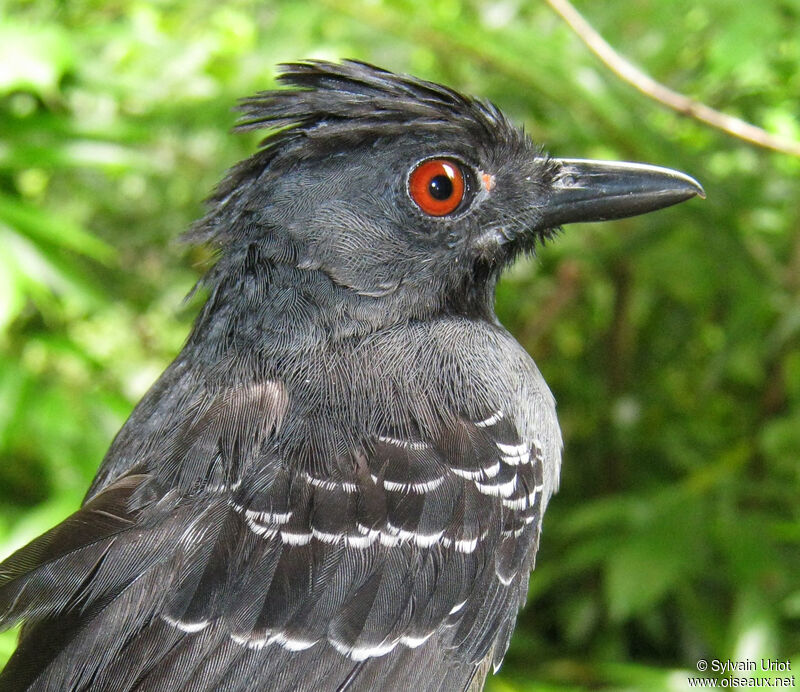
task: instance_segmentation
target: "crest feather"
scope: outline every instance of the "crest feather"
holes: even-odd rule
[[[348,60],[337,63],[317,60],[281,64],[277,81],[283,88],[264,91],[241,101],[238,108],[242,115],[236,127],[237,131],[267,130],[260,149],[252,156],[233,167],[208,200],[210,211],[184,236],[191,242],[219,241],[224,234],[220,231],[230,225],[262,172],[278,158],[306,158],[352,147],[381,138],[412,133],[422,139],[427,134],[449,134],[468,141],[517,141],[521,135],[493,104],[461,94],[445,86],[406,75],[397,74],[363,62]]]

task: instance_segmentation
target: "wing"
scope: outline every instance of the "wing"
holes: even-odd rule
[[[491,660],[500,665],[524,594],[538,541],[543,503],[543,453],[536,441],[521,439],[513,420],[498,409],[481,416],[452,415],[424,437],[412,421],[353,440],[344,438],[324,418],[285,416],[287,400],[281,387],[269,382],[183,403],[192,413],[166,443],[150,443],[140,451],[143,461],[93,495],[80,511],[8,559],[0,568],[0,619],[5,627],[25,620],[21,644],[0,678],[1,689],[226,690],[275,689],[462,689],[481,684]]]

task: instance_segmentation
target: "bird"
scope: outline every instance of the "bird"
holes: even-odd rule
[[[0,564],[0,621],[5,628],[23,623],[18,647],[0,676],[1,690],[108,691],[479,690],[504,659],[534,564],[545,510],[558,485],[563,445],[553,396],[531,357],[494,316],[494,291],[501,272],[522,255],[534,253],[566,224],[629,217],[705,195],[699,183],[683,173],[647,164],[552,158],[490,102],[460,94],[451,88],[356,61],[307,60],[281,65],[277,87],[241,101],[240,131],[262,130],[266,135],[254,155],[233,167],[208,200],[208,211],[186,234],[190,242],[213,246],[217,257],[199,284],[208,296],[181,351],[133,411],[111,445],[80,509]]]

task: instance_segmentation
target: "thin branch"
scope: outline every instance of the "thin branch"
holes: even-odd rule
[[[549,5],[573,30],[587,46],[612,72],[644,94],[673,110],[696,119],[752,144],[783,153],[800,157],[800,143],[771,134],[756,126],[738,118],[720,112],[702,103],[670,89],[653,79],[616,52],[605,40],[583,17],[568,0],[546,0]]]

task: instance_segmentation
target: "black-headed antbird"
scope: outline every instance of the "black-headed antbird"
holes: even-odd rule
[[[554,159],[543,154],[493,106],[431,83],[357,63],[306,62],[284,66],[279,80],[291,88],[265,92],[243,102],[243,129],[268,128],[262,149],[228,173],[190,237],[219,247],[219,260],[203,281],[211,293],[182,351],[137,407],[112,444],[81,509],[0,565],[0,618],[5,627],[25,621],[20,645],[0,678],[2,690],[431,690],[478,689],[504,656],[534,561],[544,510],[558,482],[562,443],[553,398],[531,358],[498,322],[493,310],[495,284],[502,270],[565,223],[618,218],[655,210],[703,194],[695,180],[674,171],[636,164]]]

